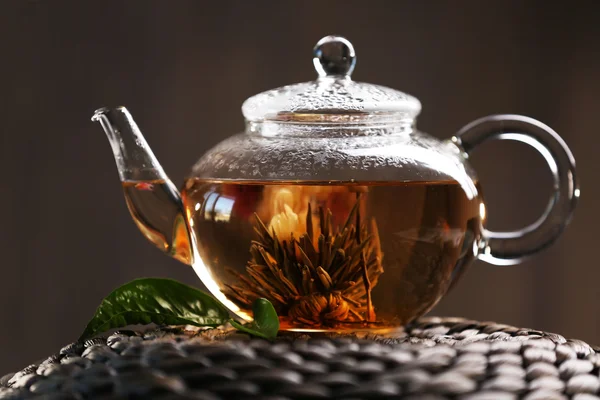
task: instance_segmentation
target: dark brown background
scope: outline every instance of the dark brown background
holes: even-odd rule
[[[418,96],[424,105],[418,127],[443,139],[473,119],[491,113],[521,113],[542,120],[561,133],[577,157],[583,197],[574,221],[558,243],[535,259],[516,267],[495,267],[476,262],[457,288],[434,310],[434,314],[463,316],[548,330],[600,344],[600,316],[598,303],[597,231],[599,219],[597,174],[600,118],[598,95],[600,87],[599,7],[583,2],[553,6],[548,1],[311,1],[295,2],[107,1],[5,1],[0,1],[0,167],[4,173],[0,199],[0,251],[0,375],[47,355],[76,338],[103,297],[118,285],[140,276],[165,276],[200,285],[192,270],[162,255],[139,234],[126,210],[111,153],[102,131],[89,121],[94,108],[124,104],[130,109],[171,177],[180,183],[190,166],[205,150],[244,127],[239,106],[249,95],[284,84],[314,79],[310,49],[321,36],[333,33],[345,35],[354,43],[359,58],[354,79],[387,85]],[[546,204],[552,182],[540,156],[522,145],[498,142],[487,145],[474,158],[489,204],[489,228],[512,229],[533,221]]]

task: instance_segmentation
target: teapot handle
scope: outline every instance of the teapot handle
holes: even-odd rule
[[[544,157],[553,176],[553,192],[546,210],[536,222],[520,230],[509,232],[495,232],[484,229],[478,258],[488,263],[498,265],[514,265],[551,245],[560,235],[571,219],[580,194],[573,155],[564,141],[553,129],[534,119],[518,115],[492,115],[474,121],[463,127],[451,140],[468,155],[481,144],[492,139],[518,141],[530,145]]]

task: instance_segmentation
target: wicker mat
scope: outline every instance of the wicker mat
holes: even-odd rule
[[[188,331],[180,327],[154,329],[143,332],[119,331],[109,336],[67,346],[46,360],[0,378],[0,399],[278,399],[471,399],[598,399],[600,359],[596,349],[579,340],[567,340],[560,335],[486,322],[469,321],[464,319],[431,317],[422,319],[408,327],[405,333],[396,337],[366,336],[362,337],[286,335],[273,342],[250,338],[226,328],[199,332]]]

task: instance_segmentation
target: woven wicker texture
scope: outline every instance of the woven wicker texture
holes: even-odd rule
[[[121,331],[109,336],[67,346],[41,363],[31,365],[19,372],[0,377],[0,399],[269,399],[273,400],[296,399],[480,399],[598,399],[600,359],[596,349],[579,340],[567,340],[560,335],[492,323],[484,323],[455,318],[432,318],[422,319],[408,327],[405,334],[394,338],[377,336],[308,338],[304,335],[283,336],[273,343],[222,330],[192,334],[177,328],[151,330],[144,333]]]

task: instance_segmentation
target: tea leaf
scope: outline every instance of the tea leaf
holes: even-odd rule
[[[143,278],[134,280],[116,289],[105,298],[88,324],[80,338],[82,340],[111,329],[137,324],[147,324],[151,323],[160,324],[178,325],[187,324],[197,326],[218,326],[228,321],[229,314],[226,308],[209,295],[199,290],[170,279],[152,278]]]
[[[379,238],[373,219],[370,224],[361,218],[359,193],[343,227],[334,222],[333,214],[329,208],[318,207],[318,223],[312,224],[312,204],[307,203],[311,219],[306,219],[306,232],[289,232],[290,240],[282,240],[274,232],[266,239],[263,233],[268,233],[264,224],[257,215],[255,228],[260,237],[250,245],[250,256],[245,273],[233,272],[238,279],[224,291],[239,307],[246,310],[252,307],[255,300],[264,297],[272,303],[277,313],[290,319],[291,324],[318,326],[335,326],[342,322],[363,322],[367,319],[375,319],[374,309],[370,305],[370,293],[383,272]]]
[[[264,298],[259,298],[253,302],[253,313],[254,321],[246,325],[243,325],[233,320],[230,321],[231,325],[237,329],[252,335],[271,340],[276,337],[280,327],[278,316],[271,302]]]

